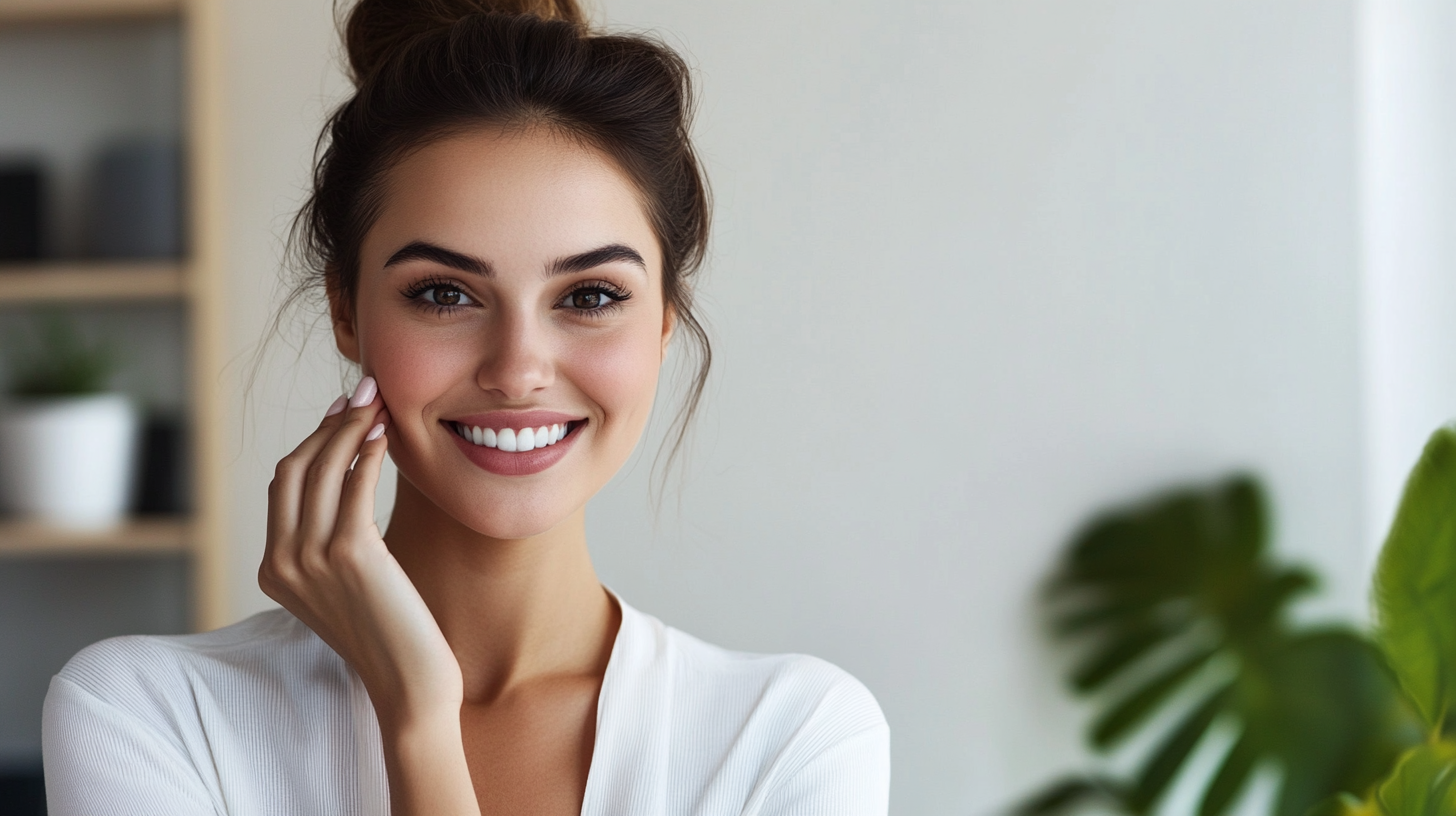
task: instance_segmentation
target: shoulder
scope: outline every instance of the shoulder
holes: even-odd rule
[[[98,642],[77,653],[53,679],[51,697],[84,700],[115,708],[147,720],[172,719],[166,715],[180,706],[194,708],[201,698],[215,699],[217,691],[252,696],[249,692],[291,687],[290,678],[342,670],[342,662],[308,628],[282,609],[260,613],[234,625],[207,633],[176,636],[123,636]],[[173,731],[177,723],[155,723]]]
[[[726,705],[755,713],[756,725],[787,733],[800,732],[808,725],[825,736],[846,735],[887,726],[882,711],[870,690],[850,673],[825,660],[804,654],[764,654],[735,651],[716,646],[670,627],[665,627],[669,652],[676,662],[680,680],[679,688],[691,696],[711,697],[716,705]]]
[[[621,680],[631,679],[632,707],[640,714],[652,713],[670,725],[672,742],[702,759],[705,767],[738,766],[744,777],[760,779],[792,772],[838,746],[850,743],[878,746],[873,750],[888,756],[889,726],[872,692],[851,674],[825,660],[801,654],[764,654],[736,651],[712,645],[624,605]]]
[[[366,702],[345,662],[291,614],[276,609],[212,633],[171,637],[131,636],[106,640],[81,650],[52,680],[42,716],[42,741],[48,792],[56,805],[52,813],[135,812],[225,813],[306,812],[321,790],[345,802],[362,795],[357,727]]]
[[[636,801],[627,791],[662,790],[672,805],[668,812],[741,812],[761,815],[785,813],[883,814],[889,776],[889,728],[873,693],[849,673],[824,660],[800,654],[760,654],[729,650],[705,642],[623,605],[622,628],[602,692],[597,740],[609,757],[620,756],[622,765],[603,775],[617,803]],[[654,756],[661,761],[644,763],[640,759]]]

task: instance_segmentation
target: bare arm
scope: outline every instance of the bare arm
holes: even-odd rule
[[[394,816],[480,816],[463,745],[460,722],[463,685],[459,665],[428,607],[388,549],[374,521],[374,496],[387,446],[384,430],[390,420],[371,378],[364,379],[347,407],[336,403],[317,430],[280,462],[270,487],[267,547],[259,574],[261,589],[310,627],[357,672],[369,694],[379,720]]]

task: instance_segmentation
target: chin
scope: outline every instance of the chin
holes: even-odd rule
[[[565,521],[569,514],[550,515],[534,513],[523,514],[515,513],[484,513],[474,512],[467,518],[456,518],[463,524],[483,536],[501,540],[523,540],[547,533]]]
[[[411,480],[420,494],[441,511],[463,526],[481,535],[500,540],[520,540],[548,533],[573,516],[579,506],[559,499],[574,492],[560,486],[542,485],[536,490],[507,492],[480,485],[470,493],[462,495],[462,483],[440,484],[424,484]]]

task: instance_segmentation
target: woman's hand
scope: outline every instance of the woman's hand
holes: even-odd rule
[[[308,625],[361,676],[384,726],[393,718],[409,720],[447,712],[457,718],[463,690],[459,666],[428,607],[386,546],[374,519],[374,495],[387,445],[385,431],[389,420],[372,377],[365,377],[346,406],[340,397],[317,430],[279,463],[270,490],[266,552],[258,575],[262,590]]]
[[[461,737],[460,716],[463,688],[460,666],[425,602],[386,546],[374,519],[374,495],[387,445],[388,417],[372,377],[365,377],[346,404],[342,397],[330,408],[319,428],[279,464],[270,487],[267,544],[258,579],[262,590],[309,626],[360,675],[379,719],[390,788],[391,812],[399,816],[415,814],[478,816],[479,811]]]

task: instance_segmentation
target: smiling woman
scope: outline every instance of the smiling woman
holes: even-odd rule
[[[651,413],[663,359],[675,334],[706,343],[692,310],[690,281],[707,241],[707,192],[688,138],[689,88],[683,61],[653,40],[591,33],[571,0],[360,0],[344,28],[357,91],[332,117],[311,200],[299,220],[304,252],[330,304],[336,345],[365,375],[279,467],[269,493],[268,541],[259,583],[283,608],[206,635],[108,640],[82,651],[53,682],[44,720],[50,813],[165,813],[622,814],[884,814],[888,798],[888,729],[871,693],[844,672],[812,657],[735,654],[701,642],[637,611],[599,584],[586,546],[585,505],[630,458]],[[399,471],[389,530],[375,528],[373,498],[386,451]]]

